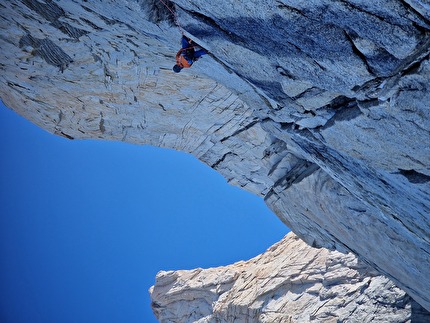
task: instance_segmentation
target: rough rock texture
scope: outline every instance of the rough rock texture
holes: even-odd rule
[[[269,207],[299,236],[310,245],[352,252],[395,282],[426,308],[430,310],[430,114],[429,110],[430,94],[430,3],[426,0],[337,0],[308,0],[226,1],[178,0],[167,2],[175,7],[180,24],[192,38],[212,52],[178,76],[171,71],[180,36],[169,11],[158,1],[11,0],[0,3],[0,96],[5,104],[33,122],[51,132],[72,139],[97,138],[166,147],[189,152],[221,173],[231,183],[264,197]]]
[[[153,309],[160,322],[294,322],[425,322],[430,320],[430,313],[425,311],[400,289],[389,280],[359,260],[352,254],[345,255],[336,251],[320,250],[310,247],[291,232],[280,242],[268,249],[265,253],[246,262],[239,262],[225,267],[179,271],[160,272],[157,276],[156,284],[150,289]]]

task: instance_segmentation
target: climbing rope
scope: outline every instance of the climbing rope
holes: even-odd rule
[[[163,0],[158,0],[173,14],[174,18],[174,21],[177,26],[179,29],[182,35],[186,34],[185,33],[184,30],[181,26],[178,19],[176,12],[166,4]]]

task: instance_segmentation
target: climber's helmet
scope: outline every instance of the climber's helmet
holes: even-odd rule
[[[174,65],[173,70],[175,73],[179,73],[182,69],[179,65]]]

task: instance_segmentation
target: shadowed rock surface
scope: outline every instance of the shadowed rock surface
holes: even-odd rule
[[[219,172],[231,183],[263,197],[270,208],[302,239],[310,245],[345,252],[351,251],[403,289],[425,308],[430,309],[430,135],[430,64],[429,3],[420,0],[336,1],[229,1],[173,0],[181,26],[191,37],[212,53],[178,75],[171,71],[181,35],[172,22],[174,17],[157,1],[148,1],[12,0],[0,3],[0,97],[6,105],[49,132],[71,139],[103,139],[158,146],[189,152]]]

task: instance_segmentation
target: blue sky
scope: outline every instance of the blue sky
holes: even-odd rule
[[[204,268],[229,264],[254,257],[282,238],[289,230],[265,205],[261,199],[230,185],[217,173],[190,155],[170,150],[114,142],[69,140],[52,135],[37,127],[7,108],[0,101],[0,262],[0,321],[4,323],[95,322],[157,322],[151,311],[148,289],[155,281],[155,275],[160,270]]]

